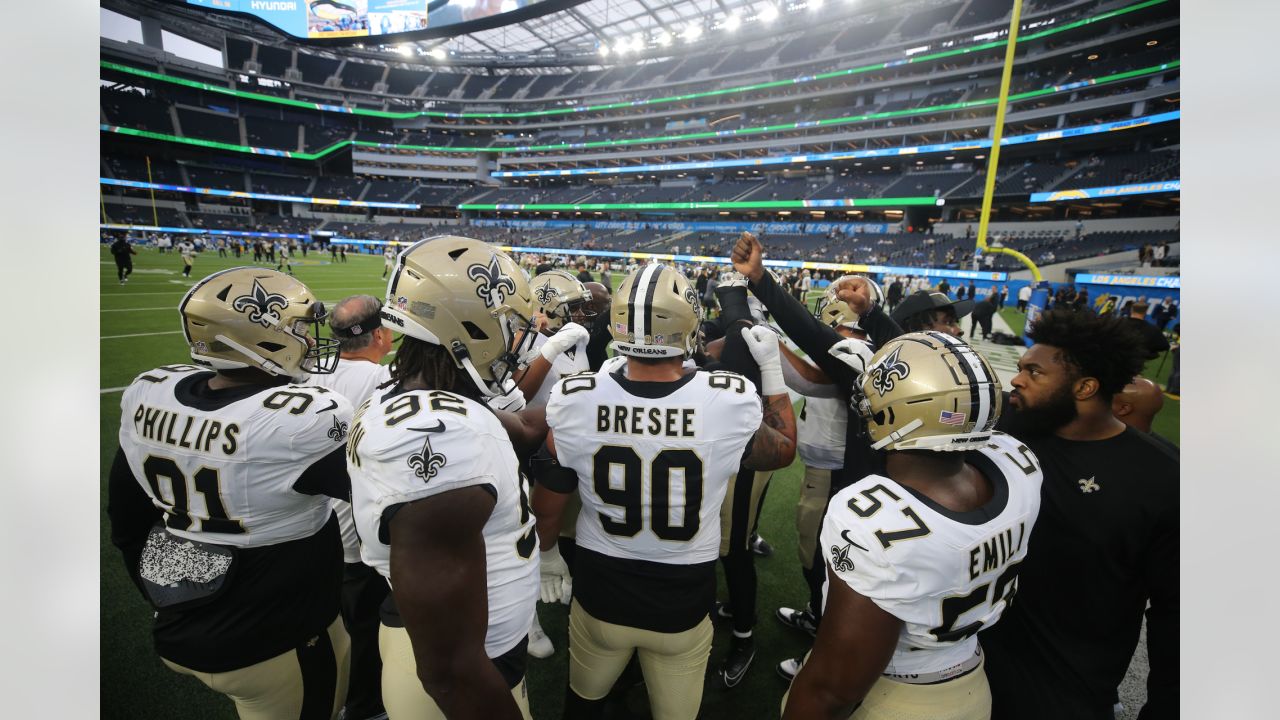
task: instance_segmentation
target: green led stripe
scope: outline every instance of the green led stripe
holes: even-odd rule
[[[356,115],[394,119],[422,117],[474,119],[496,119],[542,117],[663,104],[778,87],[799,85],[817,81],[881,70],[908,64],[915,64],[1005,47],[1008,40],[996,40],[991,42],[893,61],[825,73],[805,78],[774,81],[674,96],[635,101],[625,101],[581,108],[573,107],[532,111],[483,113],[457,113],[437,111],[392,112],[359,108],[345,108],[343,112]],[[319,110],[323,104],[289,99],[267,94],[239,90],[171,76],[100,60],[101,67],[157,80],[237,97],[314,110]],[[1147,0],[1019,38],[1018,44],[1026,43],[1165,3],[1170,0]]]
[[[517,211],[614,211],[637,210],[667,210],[796,209],[821,210],[859,207],[910,206],[933,206],[937,204],[937,197],[902,197],[898,198],[842,199],[840,205],[813,205],[814,201],[796,200],[774,201],[677,202],[572,204],[462,204],[456,207],[460,210]]]
[[[323,149],[313,153],[269,149],[266,153],[263,149],[208,140],[184,137],[118,126],[103,126],[102,129],[121,134],[221,150],[305,160],[315,160],[326,156],[350,144],[350,140],[339,141]]]
[[[801,122],[741,129],[730,135],[721,135],[715,132],[702,132],[679,135],[599,141],[587,143],[562,143],[514,148],[451,146],[431,146],[408,144],[391,145],[369,141],[343,140],[314,153],[277,150],[266,152],[258,148],[177,136],[110,125],[112,132],[239,152],[274,155],[278,153],[285,157],[308,160],[318,159],[347,146],[453,153],[491,152],[508,153],[568,149],[598,148],[717,138],[727,138],[816,127],[830,127],[872,120],[929,114],[994,105],[999,98],[986,98],[977,100],[934,106],[819,120],[808,126]],[[1180,60],[1061,86],[1052,86],[1009,96],[1010,103],[1065,92],[1073,92],[1079,89],[1132,79],[1180,67]]]

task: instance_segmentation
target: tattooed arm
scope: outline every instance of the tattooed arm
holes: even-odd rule
[[[748,451],[743,460],[743,465],[751,469],[764,471],[781,469],[790,465],[795,458],[797,430],[793,408],[788,393],[765,396],[761,424],[753,437]]]

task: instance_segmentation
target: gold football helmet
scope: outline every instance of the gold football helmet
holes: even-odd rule
[[[547,319],[546,331],[555,332],[572,320],[574,314],[584,314],[588,312],[585,306],[591,299],[591,294],[584,284],[566,270],[550,270],[535,277],[530,284],[534,303],[535,310],[544,314]]]
[[[298,381],[305,380],[308,374],[328,374],[335,370],[339,357],[337,340],[321,338],[319,334],[327,316],[324,306],[307,286],[290,275],[264,268],[240,267],[217,272],[200,281],[187,292],[179,307],[185,336],[194,363],[220,370],[256,367],[274,375],[290,377]]]
[[[830,327],[842,326],[860,330],[860,317],[848,303],[838,298],[835,291],[839,282],[848,276],[844,276],[831,283],[819,301],[815,315],[822,322]]]
[[[610,311],[610,331],[614,339],[612,346],[619,354],[642,358],[685,357],[692,355],[698,347],[702,310],[696,290],[682,273],[670,266],[659,263],[650,263],[639,267],[627,276],[616,291]]]
[[[941,332],[928,331],[903,335],[885,344],[873,357],[862,377],[859,410],[866,422],[875,449],[908,450],[962,451],[976,447],[987,441],[999,417],[1001,384],[989,363],[982,355],[963,341]]]
[[[446,347],[457,366],[465,370],[481,391],[488,395],[502,394],[501,385],[515,369],[521,348],[515,347],[516,342],[532,344],[534,333],[529,331],[532,312],[531,292],[525,274],[509,256],[478,240],[455,236],[435,236],[413,244],[400,253],[388,285],[386,301],[381,311],[383,326],[425,342]]]

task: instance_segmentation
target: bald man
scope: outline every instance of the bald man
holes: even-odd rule
[[[1149,379],[1139,376],[1112,397],[1112,414],[1124,423],[1144,433],[1151,433],[1153,419],[1163,406],[1164,401],[1163,394],[1159,386]]]

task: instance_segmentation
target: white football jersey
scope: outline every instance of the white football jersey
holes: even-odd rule
[[[306,384],[328,388],[346,397],[353,407],[357,407],[372,396],[378,386],[390,380],[389,366],[361,359],[344,359],[340,360],[332,374],[312,374]],[[335,499],[332,505],[338,518],[344,549],[344,563],[361,563],[359,544],[350,503]]]
[[[329,496],[301,494],[292,488],[304,471],[315,462],[344,446],[353,407],[342,395],[322,388],[291,384],[267,388],[217,407],[185,392],[200,376],[212,373],[191,364],[161,367],[140,375],[124,392],[121,403],[123,418],[118,438],[131,470],[158,508],[165,510],[168,530],[179,537],[239,547],[258,547],[309,537],[321,529],[331,514]]]
[[[996,622],[1017,590],[1017,577],[1039,509],[1042,474],[1038,461],[1027,447],[1004,433],[994,433],[989,443],[965,456],[995,485],[994,497],[983,508],[965,513],[950,511],[882,475],[869,475],[833,496],[820,533],[827,564],[845,584],[904,622],[897,648],[884,673],[889,676],[941,672],[965,662],[977,652],[977,631]]]
[[[382,525],[383,514],[389,507],[472,486],[490,486],[496,497],[496,504],[484,527],[489,615],[485,646],[492,659],[508,651],[528,634],[539,593],[539,554],[534,519],[528,505],[528,489],[509,438],[497,417],[481,404],[447,392],[421,390],[396,393],[383,392],[361,407],[355,420],[348,450],[348,470],[352,480],[352,500],[363,560],[390,580],[390,530]]]
[[[564,377],[553,388],[546,416],[554,438],[559,463],[577,472],[582,506],[576,529],[577,545],[612,557],[675,564],[692,564],[717,560],[720,542],[720,509],[730,481],[736,475],[748,443],[758,429],[762,416],[761,400],[754,385],[743,376],[729,372],[692,372],[656,399],[637,395],[626,388],[625,366],[611,374],[603,371]],[[637,386],[656,386],[660,383],[633,383]]]
[[[574,347],[567,350],[556,357],[543,383],[533,397],[526,403],[526,407],[544,407],[550,398],[551,390],[555,384],[562,376],[584,371],[589,368],[585,349],[588,340],[581,340]],[[534,339],[531,352],[539,351],[549,338],[541,333],[537,333]]]
[[[848,399],[843,397],[819,398],[805,396],[803,409],[797,417],[797,453],[805,466],[823,469],[841,469],[844,465],[845,440],[848,422]],[[812,365],[811,361],[803,359]]]

